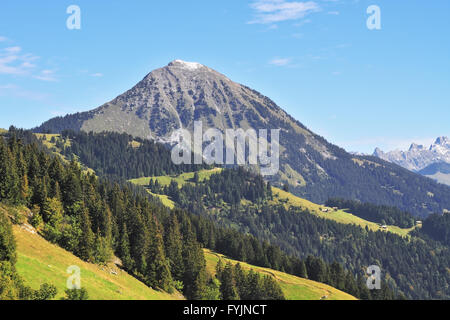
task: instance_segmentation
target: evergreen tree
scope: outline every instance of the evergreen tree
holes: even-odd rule
[[[189,233],[184,240],[183,254],[184,262],[184,274],[183,279],[185,296],[189,299],[201,300],[206,296],[207,288],[207,282],[206,263],[203,251],[201,247],[194,237],[192,233]]]
[[[128,234],[126,225],[124,224],[123,223],[122,229],[119,246],[118,251],[119,256],[122,262],[123,267],[127,270],[129,271],[133,270],[134,267],[132,258],[130,252],[130,246]]]
[[[150,245],[149,250],[147,266],[147,274],[146,274],[149,278],[149,282],[151,286],[162,289],[162,290],[169,291],[172,289],[172,277],[170,271],[169,264],[165,257],[163,240],[162,236],[162,232],[158,229],[158,225],[153,220],[152,225],[153,233],[152,244]]]
[[[222,300],[238,300],[239,298],[238,291],[236,287],[236,284],[234,276],[233,268],[232,264],[228,262],[225,266],[220,276],[220,279],[221,283],[220,288],[221,296]]]
[[[87,208],[83,206],[80,213],[81,215],[80,220],[81,218],[81,237],[79,243],[79,253],[81,258],[87,261],[92,261],[94,252],[94,235],[91,228],[91,224],[89,216],[89,212]]]
[[[89,298],[89,296],[87,290],[84,288],[80,288],[82,289],[68,289],[65,291],[66,295],[66,297],[62,299],[64,300],[88,300]]]
[[[284,300],[285,298],[280,286],[277,283],[271,276],[264,276],[262,279],[262,286],[263,290],[262,291],[263,295],[262,299],[265,300]]]
[[[167,226],[165,240],[166,254],[169,261],[170,267],[171,272],[174,279],[178,281],[182,281],[184,272],[183,253],[183,242],[181,234],[178,220],[176,215],[172,215],[169,219],[168,228]]]

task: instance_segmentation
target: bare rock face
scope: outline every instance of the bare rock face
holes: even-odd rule
[[[323,141],[275,104],[272,100],[245,86],[232,81],[222,74],[199,63],[174,60],[164,67],[153,71],[135,86],[115,99],[92,111],[90,119],[83,122],[80,130],[97,132],[106,131],[125,132],[135,136],[151,139],[165,143],[172,143],[171,138],[173,133],[181,129],[186,129],[193,133],[194,121],[202,121],[204,130],[215,127],[225,133],[225,129],[281,129],[280,140],[282,158],[289,158],[289,153],[305,151],[306,146],[316,152],[324,159],[332,159],[336,158]],[[305,184],[302,175],[293,169],[299,165],[283,163],[279,176],[295,185]],[[311,174],[315,172],[322,178],[326,178],[326,172],[310,157],[303,165]],[[289,179],[283,174],[287,169],[299,179]]]
[[[183,128],[193,132],[194,121],[201,121],[204,129],[215,128],[223,132],[227,129],[281,129],[280,140],[281,158],[288,159],[291,152],[302,153],[306,157],[309,149],[314,150],[322,159],[336,159],[327,142],[313,133],[275,104],[272,100],[245,86],[232,81],[222,74],[199,63],[176,60],[163,67],[150,72],[145,78],[132,88],[109,102],[91,111],[49,120],[36,130],[57,132],[63,129],[82,130],[88,132],[99,132],[106,131],[123,132],[142,138],[153,139],[160,142],[171,143],[171,134]],[[322,177],[326,177],[326,172],[310,157],[302,166],[307,167],[310,174],[317,172]],[[291,171],[300,165],[298,159],[292,158]],[[304,180],[299,173],[294,175],[298,177],[294,184],[304,184]],[[282,170],[287,164],[283,164]]]
[[[93,111],[92,118],[84,122],[81,129],[85,131],[112,131],[125,132],[144,138],[151,138],[163,141],[168,141],[173,131],[183,128],[192,131],[194,121],[202,121],[205,128],[212,127],[222,130],[229,128],[282,129],[300,132],[307,136],[312,144],[326,152],[325,148],[316,141],[311,133],[298,123],[268,98],[247,87],[232,81],[225,76],[199,63],[176,60],[164,67],[153,71],[134,87],[110,102]]]

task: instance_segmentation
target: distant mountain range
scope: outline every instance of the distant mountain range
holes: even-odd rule
[[[185,128],[192,132],[195,121],[201,121],[204,128],[212,127],[222,130],[229,129],[280,129],[280,169],[278,174],[268,179],[275,185],[289,184],[290,191],[297,195],[318,203],[323,203],[333,197],[338,197],[380,204],[397,206],[414,214],[424,216],[434,212],[442,212],[450,209],[450,188],[437,183],[376,157],[353,155],[339,147],[331,144],[292,117],[267,97],[246,86],[232,81],[222,74],[202,64],[175,60],[164,67],[152,71],[141,81],[129,90],[94,110],[52,119],[35,128],[34,132],[58,133],[66,129],[99,132],[106,131],[125,132],[134,136],[170,143],[171,134]]]
[[[450,185],[450,139],[447,137],[440,137],[429,147],[427,147],[413,143],[407,151],[396,150],[388,152],[384,152],[378,148],[376,148],[373,155],[382,159],[399,165],[407,169],[421,174],[436,180],[441,183]]]

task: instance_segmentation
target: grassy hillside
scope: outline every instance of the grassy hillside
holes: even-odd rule
[[[192,180],[194,176],[195,172],[187,172],[179,175],[173,176],[144,177],[130,180],[131,183],[138,185],[145,186],[149,185],[151,179],[157,180],[160,185],[164,186],[168,186],[172,180],[176,181],[180,187],[187,183],[193,183]],[[214,174],[219,172],[223,169],[219,168],[215,168],[211,169],[207,169],[198,171],[199,181],[202,181],[209,178],[212,174]],[[147,189],[147,192],[153,196],[157,197],[161,200],[162,204],[172,209],[174,208],[175,202],[170,199],[167,195],[162,195],[153,193]]]
[[[56,141],[59,140],[60,140],[61,136],[60,134],[45,134],[35,133],[35,136],[42,141],[44,145],[50,149],[54,148],[54,151],[58,153],[62,152],[61,151],[60,149],[56,147]],[[66,140],[65,146],[70,146],[70,140],[68,140],[67,142]],[[53,140],[55,142],[52,142],[52,138]]]
[[[56,146],[56,141],[62,141],[61,135],[59,134],[46,134],[37,133],[33,134],[40,140],[41,140],[42,144],[48,148],[52,153],[58,156],[65,162],[69,162],[69,161],[63,154],[62,150]],[[82,168],[84,172],[88,173],[95,174],[95,171],[93,169],[89,168],[83,164],[82,163]],[[71,143],[70,139],[67,139],[64,144],[64,148],[66,147],[70,147]],[[78,161],[78,158],[75,154],[75,157]],[[52,141],[53,138],[53,143]]]
[[[157,180],[161,186],[168,186],[173,179],[178,183],[180,187],[186,183],[192,183],[191,181],[194,177],[195,172],[186,172],[188,173],[183,173],[179,175],[174,176],[170,176],[144,177],[130,180],[130,182],[135,184],[144,186],[149,185],[151,179]],[[204,180],[209,178],[212,174],[219,173],[223,168],[214,168],[212,169],[207,169],[198,171],[199,179],[200,182]]]
[[[22,226],[14,225],[14,234],[16,239],[18,256],[17,268],[18,272],[24,280],[26,285],[30,286],[34,289],[38,289],[41,284],[45,282],[55,285],[58,290],[57,299],[63,297],[66,286],[67,277],[70,275],[66,273],[67,268],[72,265],[78,266],[81,270],[81,286],[87,289],[90,299],[99,300],[171,300],[184,298],[179,294],[170,294],[153,290],[113,264],[105,266],[101,266],[84,262],[72,254],[55,245],[50,243],[38,235],[32,233],[32,229]]]
[[[339,223],[348,224],[354,224],[365,228],[366,226],[371,230],[375,231],[380,230],[380,226],[376,223],[365,220],[343,210],[337,210],[313,203],[309,201],[298,197],[290,193],[272,186],[274,200],[271,202],[275,204],[283,203],[286,207],[293,206],[299,207],[305,209],[322,218],[333,220]],[[395,226],[388,226],[387,231],[403,236],[407,236],[409,232],[413,230],[416,227],[405,229]],[[325,208],[330,212],[324,212],[320,210]]]
[[[348,224],[354,224],[365,228],[366,226],[371,230],[375,231],[380,230],[380,226],[377,223],[368,221],[358,217],[344,210],[334,210],[331,208],[327,208],[330,212],[323,212],[320,210],[326,208],[325,206],[319,205],[296,196],[291,193],[287,192],[275,187],[272,187],[274,198],[270,203],[275,204],[283,204],[287,207],[293,206],[305,209],[322,218],[333,220],[339,223]],[[168,186],[173,179],[181,186],[186,183],[193,183],[191,181],[194,176],[194,172],[190,172],[174,176],[142,177],[144,178],[133,179],[129,181],[138,185],[145,186],[149,184],[151,179],[157,180],[162,186]],[[394,233],[403,236],[408,236],[406,235],[416,227],[405,229],[395,226],[388,226],[386,231]],[[202,170],[198,171],[200,181],[202,181],[209,178],[212,174],[220,172],[221,168],[215,168],[208,170]],[[173,208],[175,204],[168,196],[155,194],[147,190],[151,194],[160,198],[163,204],[171,208]],[[243,204],[251,204],[247,201],[243,200]]]
[[[258,267],[240,262],[243,269],[247,270],[251,269],[261,274],[269,275],[275,278],[280,285],[287,300],[319,300],[323,299],[330,300],[356,300],[356,298],[346,293],[327,285],[306,279],[301,278],[278,271],[266,268]],[[205,256],[207,263],[207,270],[211,275],[215,275],[216,266],[220,258],[225,263],[230,261],[233,265],[239,262],[238,261],[226,258],[222,255],[212,252],[209,250],[205,249]]]
[[[17,245],[18,261],[16,265],[18,272],[28,286],[38,289],[41,284],[46,282],[56,286],[58,290],[57,299],[63,297],[67,279],[69,275],[65,272],[69,266],[76,265],[81,269],[81,282],[83,287],[87,289],[90,299],[97,300],[167,300],[184,299],[180,293],[170,294],[151,289],[112,263],[105,266],[101,266],[84,262],[74,255],[55,245],[50,243],[37,234],[31,226],[25,225],[14,225],[13,230]],[[279,283],[287,300],[317,300],[321,299],[338,300],[351,300],[356,298],[350,295],[324,284],[290,275],[270,269],[258,267],[240,262],[242,267],[247,270],[252,269],[259,273],[273,276]],[[215,268],[219,259],[235,264],[239,261],[229,259],[221,255],[205,249],[205,256],[207,263],[207,270],[211,275],[215,275]],[[1,210],[10,210],[6,206],[0,206]]]
[[[159,198],[159,199],[163,205],[171,209],[173,209],[175,206],[175,202],[172,200],[171,200],[169,196],[165,195],[158,194],[154,193],[147,189],[145,190],[151,195],[155,197]]]

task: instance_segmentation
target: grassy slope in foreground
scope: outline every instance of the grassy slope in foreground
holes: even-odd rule
[[[66,273],[67,268],[72,265],[78,266],[81,270],[81,285],[88,290],[89,299],[96,300],[165,300],[184,299],[180,294],[170,294],[153,290],[124,271],[111,264],[107,266],[101,266],[85,262],[61,248],[55,245],[50,243],[38,235],[34,234],[20,226],[14,225],[14,233],[17,244],[18,261],[16,266],[19,274],[24,280],[26,285],[30,286],[34,289],[38,289],[41,284],[46,282],[54,285],[58,288],[57,300],[65,295],[66,283],[69,274]]]
[[[275,278],[280,285],[286,299],[291,300],[318,300],[322,299],[331,300],[356,300],[356,298],[348,294],[328,285],[310,280],[291,275],[278,271],[266,268],[258,267],[241,262],[226,258],[222,255],[212,252],[209,250],[205,249],[205,256],[207,263],[207,271],[213,276],[215,273],[216,266],[220,258],[225,263],[229,261],[234,265],[239,262],[244,270],[248,270],[252,269],[260,274],[269,275]]]
[[[273,203],[284,203],[286,207],[293,206],[309,210],[313,214],[322,218],[333,220],[339,223],[348,224],[355,224],[364,228],[367,226],[370,230],[375,231],[380,230],[380,226],[377,223],[368,221],[354,215],[343,210],[339,210],[335,211],[330,208],[330,212],[322,212],[320,209],[325,207],[298,197],[290,193],[275,187],[272,187],[274,198]],[[388,226],[387,231],[402,236],[407,236],[409,232],[413,230],[415,227],[407,229],[403,229],[397,226]]]

